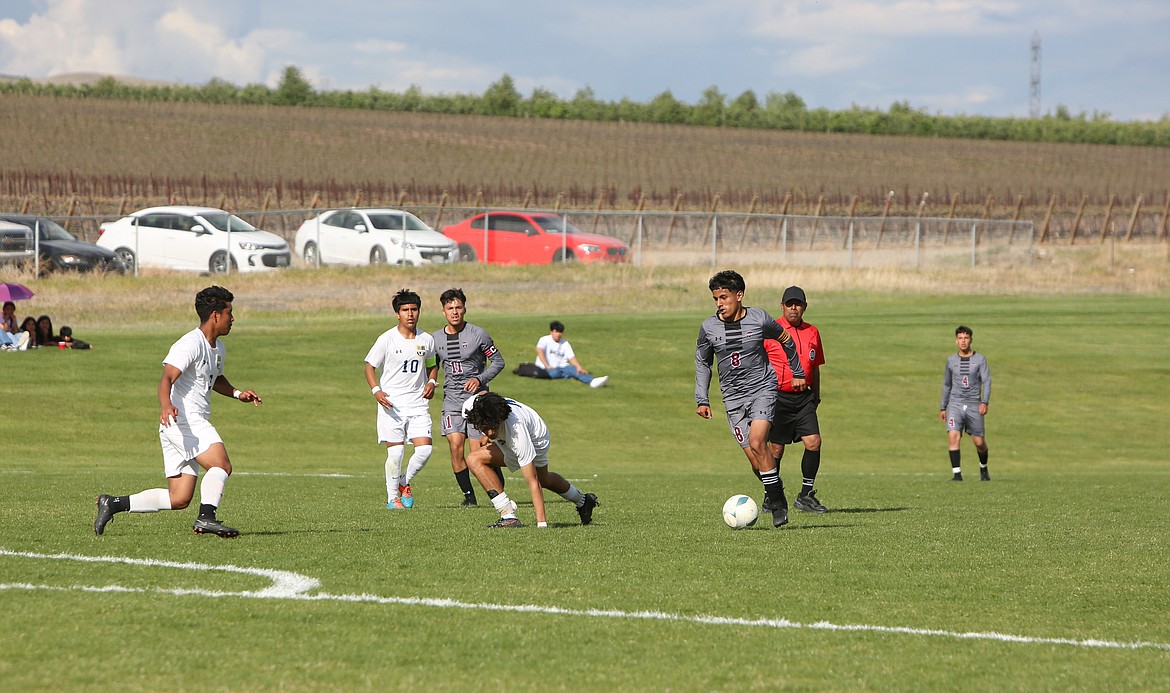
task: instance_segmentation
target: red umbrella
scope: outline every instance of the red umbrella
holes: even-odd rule
[[[0,284],[0,300],[7,301],[13,301],[31,298],[36,294],[23,284],[4,282]]]

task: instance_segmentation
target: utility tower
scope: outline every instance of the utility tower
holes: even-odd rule
[[[1033,34],[1031,41],[1030,99],[1030,107],[1029,112],[1030,118],[1035,119],[1041,117],[1041,40],[1037,29]]]

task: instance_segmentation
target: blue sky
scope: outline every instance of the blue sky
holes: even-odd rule
[[[1108,113],[1117,120],[1154,120],[1170,113],[1170,2],[1163,0],[609,0],[573,1],[409,0],[0,0],[0,73],[38,78],[77,72],[96,72],[196,84],[218,77],[236,84],[276,84],[285,65],[297,65],[318,89],[363,89],[373,86],[398,92],[416,84],[426,93],[479,93],[507,72],[526,97],[537,86],[567,98],[587,86],[601,99],[647,101],[665,90],[692,104],[712,85],[731,99],[750,88],[762,99],[768,92],[796,92],[811,108],[886,107],[901,100],[931,113],[1025,116],[1029,113],[1031,38],[1038,31],[1041,41],[1041,111],[1050,112],[1061,104],[1074,113]]]

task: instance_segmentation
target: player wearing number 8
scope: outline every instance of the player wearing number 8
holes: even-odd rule
[[[743,306],[746,283],[736,271],[726,270],[715,274],[708,283],[716,308],[716,314],[704,320],[700,328],[696,349],[696,414],[705,419],[712,418],[709,393],[713,362],[717,363],[720,390],[730,429],[764,486],[763,510],[773,512],[773,526],[779,527],[787,523],[787,503],[784,499],[777,466],[767,448],[776,399],[776,375],[768,360],[764,347],[765,338],[779,341],[791,367],[793,387],[801,391],[805,386],[805,372],[790,335],[764,310]]]
[[[414,499],[410,482],[425,465],[432,451],[431,423],[428,401],[435,392],[437,370],[434,340],[430,334],[416,332],[421,309],[421,299],[417,293],[403,289],[391,301],[398,320],[398,325],[380,335],[365,358],[365,377],[378,404],[377,417],[378,442],[386,446],[387,452],[385,467],[388,510],[412,508]],[[401,468],[407,439],[415,446],[404,473]]]

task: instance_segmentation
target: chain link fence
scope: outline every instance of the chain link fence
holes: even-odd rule
[[[893,268],[916,269],[975,267],[981,265],[1030,266],[1037,241],[1032,221],[898,217],[830,217],[760,214],[562,210],[554,212],[584,231],[616,237],[629,245],[628,261],[638,266],[685,266],[710,267],[766,263],[849,268]],[[318,209],[240,211],[235,214],[258,228],[283,237],[291,246],[300,224],[325,210]],[[487,210],[469,207],[403,206],[437,230]],[[100,224],[117,218],[111,216],[51,217],[83,241],[97,242]],[[293,247],[293,266],[306,266]]]

